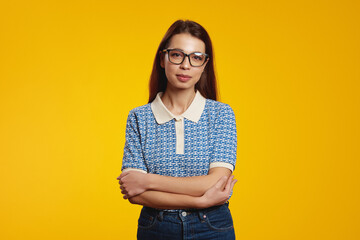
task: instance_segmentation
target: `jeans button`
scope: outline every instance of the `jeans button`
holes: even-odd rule
[[[185,212],[183,212],[181,213],[183,217],[187,216],[187,213]]]

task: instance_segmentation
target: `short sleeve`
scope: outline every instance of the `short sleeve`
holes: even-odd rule
[[[144,158],[141,146],[141,139],[139,122],[137,120],[135,112],[132,110],[129,114],[127,119],[126,128],[126,138],[122,163],[122,171],[129,170],[139,170],[144,172],[148,172],[147,169]]]
[[[223,104],[215,120],[214,131],[212,136],[213,150],[211,155],[210,164],[210,168],[219,166],[228,168],[232,171],[234,170],[236,162],[237,146],[237,135],[236,126],[235,115],[232,109],[228,104]]]

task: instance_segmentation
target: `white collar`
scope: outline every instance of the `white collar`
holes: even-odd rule
[[[151,108],[156,120],[158,124],[162,124],[167,122],[174,118],[177,119],[183,117],[184,117],[194,122],[198,122],[205,107],[206,99],[201,95],[199,91],[196,91],[195,97],[194,98],[192,102],[186,111],[179,116],[176,116],[169,111],[162,102],[161,97],[164,93],[162,92],[157,93],[156,97],[152,103],[151,104]]]

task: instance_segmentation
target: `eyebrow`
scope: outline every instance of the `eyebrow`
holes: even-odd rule
[[[186,52],[182,49],[178,48],[167,48],[170,49],[175,50],[179,50],[185,53]],[[189,54],[194,53],[205,53],[201,51],[192,51],[194,52],[190,52]]]

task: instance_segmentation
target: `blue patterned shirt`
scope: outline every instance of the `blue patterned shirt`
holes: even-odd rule
[[[136,170],[148,173],[177,177],[183,177],[207,175],[210,168],[215,167],[225,167],[233,171],[235,167],[237,146],[237,138],[235,116],[231,107],[227,104],[205,98],[197,91],[194,99],[191,104],[185,112],[179,116],[173,115],[165,106],[161,100],[162,92],[158,93],[154,101],[145,105],[132,109],[129,113],[126,126],[126,139],[123,158],[122,171],[132,170]]]

